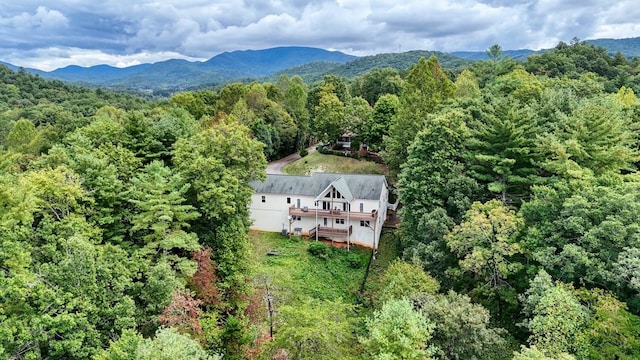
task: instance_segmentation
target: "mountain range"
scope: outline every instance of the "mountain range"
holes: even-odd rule
[[[376,68],[390,67],[399,70],[404,70],[422,57],[436,56],[443,67],[453,69],[468,65],[474,61],[488,59],[485,51],[462,51],[447,53],[432,51],[411,51],[400,53],[390,53],[359,57],[340,52],[308,47],[277,47],[263,50],[247,50],[222,53],[202,62],[173,59],[151,64],[143,64],[122,68],[105,65],[82,67],[73,65],[47,72],[34,69],[25,70],[49,79],[55,79],[90,86],[143,91],[175,91],[219,86],[234,81],[248,81],[254,79],[275,81],[281,74],[300,75],[306,81],[314,81],[329,73],[348,78],[356,76]],[[584,41],[594,45],[604,47],[612,54],[618,51],[628,57],[640,56],[640,37],[625,39],[601,39]],[[536,51],[525,49],[519,50],[504,50],[502,55],[522,60]],[[17,66],[0,61],[4,65],[15,71],[20,70]]]

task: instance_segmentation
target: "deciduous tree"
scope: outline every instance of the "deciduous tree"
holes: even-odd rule
[[[417,134],[423,127],[428,115],[434,113],[438,106],[454,95],[455,86],[443,71],[437,59],[433,56],[428,60],[421,58],[418,63],[411,67],[405,79],[404,87],[400,96],[400,107],[389,128],[389,135],[384,139],[385,150],[382,155],[391,171],[397,173],[401,165],[407,158],[408,153],[407,149]]]
[[[384,303],[391,300],[406,298],[412,295],[424,293],[431,294],[435,294],[439,288],[439,283],[423,270],[421,266],[397,260],[388,267],[383,277],[381,282],[384,286],[381,291],[379,298],[380,303]]]
[[[431,359],[436,351],[434,347],[430,346],[434,328],[433,322],[420,313],[415,311],[410,301],[406,299],[396,299],[384,303],[381,309],[374,312],[373,316],[367,319],[366,324],[368,335],[359,339],[362,345],[372,359],[398,359]]]
[[[352,307],[339,301],[328,301],[310,300],[302,306],[283,305],[278,310],[279,325],[276,329],[272,346],[274,350],[284,348],[291,359],[340,359],[350,352],[349,343],[351,336],[350,325],[348,317]]]
[[[480,305],[472,303],[470,297],[450,291],[445,294],[420,294],[412,297],[417,310],[427,319],[434,324],[433,335],[431,342],[438,349],[437,355],[446,359],[458,360],[471,359],[494,359],[507,358],[509,350],[505,338],[506,332],[502,329],[492,327],[489,311]]]

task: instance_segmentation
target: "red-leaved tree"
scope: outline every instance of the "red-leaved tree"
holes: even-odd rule
[[[190,279],[190,283],[196,294],[196,298],[202,301],[202,304],[207,308],[212,306],[219,305],[219,291],[215,284],[219,281],[216,275],[216,270],[217,266],[211,258],[211,249],[207,247],[193,253],[193,260],[197,262],[197,270]]]
[[[158,319],[162,325],[176,329],[179,333],[187,333],[193,335],[199,335],[203,332],[199,322],[200,310],[199,306],[201,301],[192,297],[191,295],[177,291],[172,296],[172,301],[164,309]]]

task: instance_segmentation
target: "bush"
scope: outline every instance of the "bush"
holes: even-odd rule
[[[326,148],[324,145],[321,145],[316,148],[319,153],[323,154],[327,154],[331,151],[327,149]]]
[[[347,264],[353,269],[358,269],[362,268],[365,264],[365,261],[361,255],[354,253],[348,253],[347,257],[346,258]]]
[[[360,139],[356,137],[357,138],[352,138],[351,143],[351,144],[350,148],[354,150],[359,150],[361,145],[361,141]]]
[[[332,251],[331,247],[322,242],[318,241],[314,241],[309,245],[308,250],[308,251],[312,256],[320,258],[327,259],[331,256],[331,251]]]
[[[353,153],[353,155],[350,151],[344,150],[340,151],[327,149],[326,147],[318,147],[317,150],[320,153],[326,155],[333,155],[345,157],[350,157],[355,159],[359,159],[360,157],[358,153]]]
[[[304,157],[308,155],[308,150],[305,148],[304,148],[299,151],[299,155],[302,157]]]

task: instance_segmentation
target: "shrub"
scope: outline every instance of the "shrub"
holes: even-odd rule
[[[358,269],[363,267],[365,263],[365,261],[361,255],[354,253],[348,253],[347,257],[346,258],[347,264],[353,269]]]
[[[343,151],[336,150],[332,150],[328,149],[325,147],[318,147],[317,150],[320,153],[326,155],[333,155],[345,157],[350,157],[355,159],[359,159],[360,157],[358,153],[357,152],[352,154],[350,151],[342,150]]]
[[[360,139],[356,137],[357,138],[353,138],[352,137],[351,144],[350,148],[355,150],[359,150],[361,145],[361,141]]]
[[[300,150],[299,153],[301,157],[304,157],[308,155],[308,150],[305,148],[304,148]]]
[[[324,154],[329,154],[330,152],[330,150],[326,149],[326,147],[322,145],[316,148],[319,153]]]
[[[308,250],[308,251],[312,256],[320,258],[327,259],[330,257],[332,251],[331,247],[322,242],[318,241],[314,241],[309,245]]]

